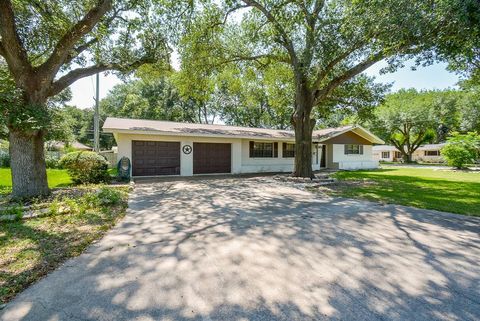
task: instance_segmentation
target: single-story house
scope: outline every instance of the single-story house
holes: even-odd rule
[[[412,155],[412,160],[421,162],[430,163],[441,163],[445,161],[441,154],[441,149],[446,143],[440,143],[438,144],[428,144],[420,146]],[[376,146],[373,146],[373,156],[375,160],[382,161],[386,161],[393,162],[402,161],[402,156],[400,152],[394,146],[388,145],[380,145]]]
[[[118,159],[125,157],[131,160],[133,176],[181,175],[188,176],[199,174],[228,173],[287,172],[293,171],[295,151],[294,145],[295,139],[293,131],[220,125],[184,123],[165,121],[130,119],[108,117],[103,126],[103,131],[114,134],[118,149]],[[322,129],[313,132],[312,161],[314,171],[322,168],[343,169],[355,169],[376,168],[379,164],[372,156],[372,144],[384,144],[381,139],[360,126],[351,125],[337,128]]]

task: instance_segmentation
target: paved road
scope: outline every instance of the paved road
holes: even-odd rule
[[[275,320],[480,320],[480,220],[459,216],[397,206],[386,206],[351,200],[321,198],[310,193],[276,182],[271,178],[242,178],[168,182],[140,185],[132,195],[129,212],[124,221],[84,254],[68,262],[59,269],[21,294],[2,311],[1,320],[149,320],[216,321]]]

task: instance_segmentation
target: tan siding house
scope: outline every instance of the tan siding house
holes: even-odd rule
[[[429,163],[441,163],[445,162],[445,161],[441,154],[441,149],[446,143],[441,143],[439,144],[428,144],[420,146],[412,155],[412,160],[415,161]],[[375,160],[382,161],[386,161],[393,162],[402,161],[402,157],[400,152],[394,146],[388,145],[373,146],[373,156]]]

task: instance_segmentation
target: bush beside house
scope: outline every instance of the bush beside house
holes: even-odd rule
[[[69,153],[63,156],[60,161],[60,165],[68,171],[72,179],[76,183],[86,184],[89,183],[96,183],[107,182],[109,181],[108,166],[109,164],[104,157],[94,152],[84,151],[76,152]]]

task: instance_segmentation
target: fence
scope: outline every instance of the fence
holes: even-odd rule
[[[100,151],[99,154],[103,156],[109,162],[110,166],[111,167],[115,168],[117,165],[117,152],[116,154],[113,150],[110,150],[106,151]]]

